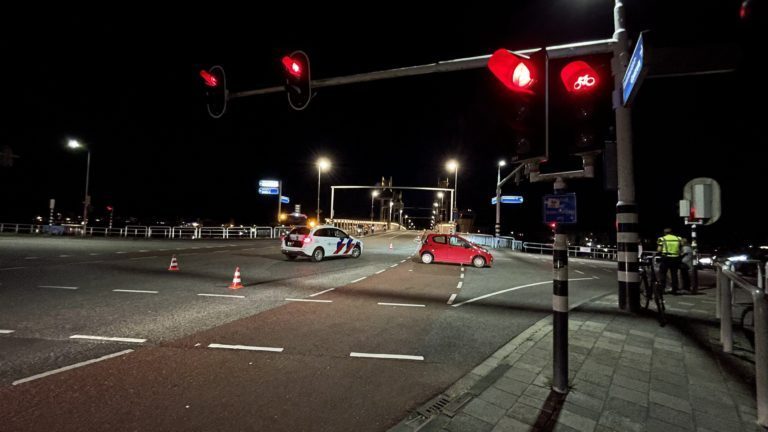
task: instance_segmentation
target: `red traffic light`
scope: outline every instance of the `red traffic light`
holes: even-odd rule
[[[562,82],[568,92],[575,94],[584,94],[589,93],[599,86],[599,75],[590,65],[583,61],[578,60],[569,63],[562,69],[560,74]]]
[[[111,212],[112,210],[113,212],[113,208],[112,206],[108,206],[107,205],[106,210]]]
[[[533,93],[532,88],[535,83],[539,81],[536,71],[530,59],[511,53],[505,49],[498,49],[490,58],[487,66],[496,77],[507,87],[513,91],[531,94]]]
[[[200,76],[202,77],[204,81],[206,86],[211,87],[217,87],[218,85],[218,81],[217,77],[205,70],[201,70],[200,72]]]
[[[555,223],[557,222],[551,222],[548,224],[550,228],[554,230],[555,229],[556,229],[557,224]]]
[[[287,72],[296,78],[300,78],[302,74],[303,69],[302,64],[289,56],[285,56],[282,58],[282,62]]]

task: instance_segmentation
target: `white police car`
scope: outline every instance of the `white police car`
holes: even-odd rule
[[[357,259],[361,254],[363,249],[363,242],[340,229],[329,225],[321,225],[313,228],[307,227],[297,227],[290,231],[283,239],[281,243],[281,251],[290,261],[299,256],[309,257],[313,262],[319,262],[326,257],[341,256],[350,256]]]

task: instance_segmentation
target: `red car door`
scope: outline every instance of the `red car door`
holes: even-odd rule
[[[446,262],[450,262],[448,240],[446,235],[435,235],[431,237],[429,242],[431,247],[430,249],[434,256],[434,261]]]
[[[449,240],[450,255],[452,256],[451,262],[458,263],[469,263],[471,260],[471,249],[466,247],[468,244],[465,240],[458,236],[452,235]]]

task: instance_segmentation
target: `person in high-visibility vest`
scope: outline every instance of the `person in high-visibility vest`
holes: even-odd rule
[[[658,238],[657,243],[657,249],[661,256],[661,261],[659,270],[660,276],[659,280],[663,291],[666,287],[666,274],[668,269],[671,274],[671,287],[673,296],[678,294],[678,271],[681,261],[682,239],[677,236],[672,234],[672,228],[665,228],[663,236]]]

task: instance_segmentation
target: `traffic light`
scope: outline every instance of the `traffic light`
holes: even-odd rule
[[[225,113],[229,94],[226,85],[226,78],[224,70],[221,66],[216,65],[207,70],[201,70],[199,74],[204,81],[206,102],[209,115],[214,118],[219,118]]]
[[[545,134],[545,82],[546,52],[542,50],[537,51],[528,56],[514,54],[505,49],[499,49],[489,58],[488,67],[493,74],[511,93],[507,92],[502,102],[502,114],[506,123],[512,131],[512,154],[511,158],[513,162],[521,162],[547,159],[548,152]]]
[[[555,78],[559,83],[551,83],[550,116],[551,131],[550,140],[550,151],[556,156],[581,155],[602,150],[606,140],[610,139],[610,129],[614,121],[611,99],[612,81],[610,66],[611,56],[601,54],[576,59],[572,58],[554,60],[550,62],[551,70],[557,73]]]
[[[302,51],[296,51],[288,56],[283,56],[282,61],[286,82],[285,86],[289,103],[294,110],[302,110],[307,107],[312,97],[312,93],[310,69],[310,64],[308,56]]]

